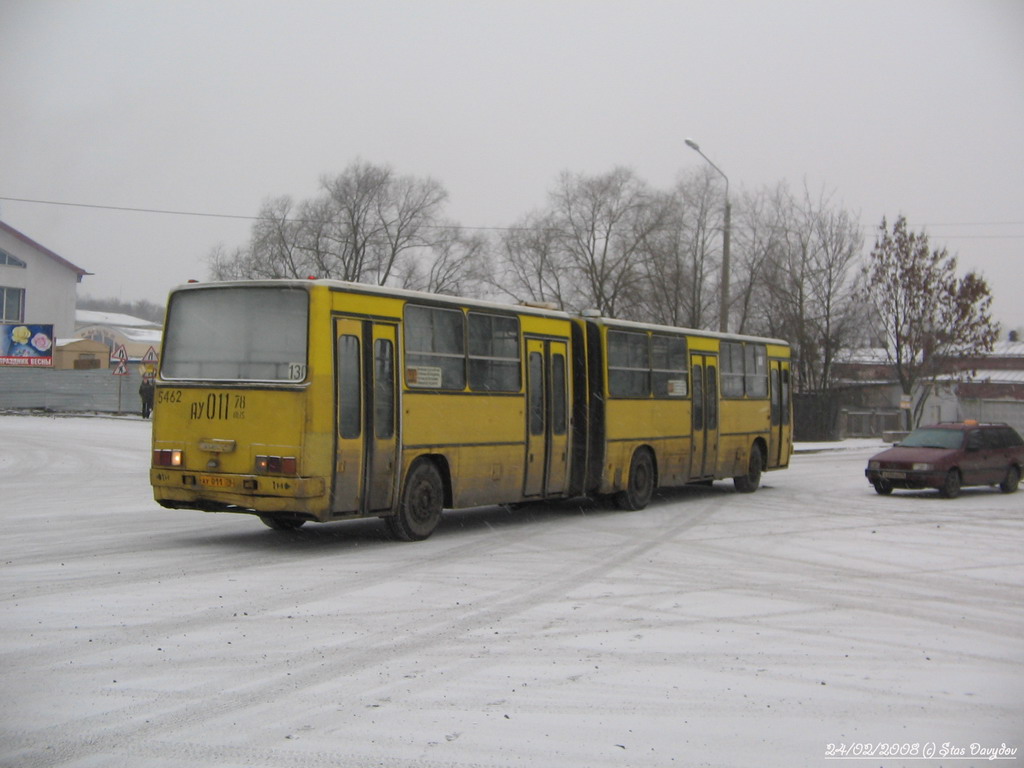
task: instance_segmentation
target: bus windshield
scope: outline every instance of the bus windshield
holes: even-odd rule
[[[195,290],[183,290],[173,295],[168,310],[161,370],[162,378],[177,380],[299,382],[306,378],[308,310],[308,293],[302,289],[271,287],[226,287]]]

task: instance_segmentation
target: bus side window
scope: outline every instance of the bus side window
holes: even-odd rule
[[[745,373],[744,378],[746,395],[750,397],[763,398],[768,396],[767,350],[765,346],[748,343],[745,347]]]
[[[384,339],[377,339],[374,345],[374,424],[375,436],[382,439],[392,437],[394,433],[394,363],[393,346],[390,340]]]
[[[782,372],[782,396],[781,400],[782,414],[782,424],[787,426],[790,422],[790,412],[791,408],[790,399],[791,395],[790,390],[790,370],[785,368]]]
[[[703,379],[703,372],[700,365],[694,365],[692,369],[692,391],[693,395],[692,418],[692,426],[694,431],[700,431],[704,429],[704,402]]]
[[[552,430],[555,435],[564,435],[567,431],[566,408],[566,380],[565,357],[559,354],[552,357]]]
[[[342,335],[338,340],[337,362],[338,370],[339,404],[339,427],[341,437],[347,439],[359,438],[361,431],[361,408],[360,343],[358,337],[351,335]]]
[[[537,352],[531,352],[529,358],[529,430],[531,435],[539,435],[544,433],[544,398],[543,375],[543,356]]]
[[[772,368],[771,373],[771,403],[770,407],[771,415],[771,425],[780,425],[781,396],[779,370],[778,368]]]
[[[706,413],[708,430],[714,431],[718,429],[717,419],[718,417],[718,402],[717,371],[715,366],[709,365],[706,368],[707,387],[705,400],[707,404]]]

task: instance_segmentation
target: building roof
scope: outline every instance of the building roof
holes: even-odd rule
[[[985,354],[984,357],[1024,357],[1024,342],[1016,342],[1005,340],[996,342],[991,352]]]
[[[115,326],[121,328],[160,328],[160,324],[144,319],[125,314],[90,310],[76,309],[75,314],[76,325],[80,327],[96,325],[109,326]]]
[[[1024,384],[1024,370],[995,370],[972,370],[966,381],[973,383]]]
[[[65,259],[2,221],[0,221],[0,230],[7,233],[46,256],[54,260],[77,274],[79,278],[86,275],[92,275],[93,273],[87,271]]]

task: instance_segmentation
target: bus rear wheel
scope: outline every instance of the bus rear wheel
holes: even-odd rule
[[[294,530],[302,526],[307,521],[301,518],[289,515],[261,515],[260,520],[268,527],[274,530],[285,531]]]
[[[420,460],[413,465],[406,478],[399,507],[395,514],[385,518],[389,533],[394,539],[402,541],[417,541],[427,539],[438,525],[442,512],[444,497],[444,491],[442,479],[434,463],[428,460]]]
[[[655,478],[654,463],[650,452],[646,449],[639,449],[634,453],[631,463],[626,488],[615,495],[615,503],[621,510],[640,510],[647,506],[654,492]]]
[[[742,493],[752,493],[759,487],[764,464],[764,458],[759,447],[755,444],[751,448],[747,474],[734,477],[733,479],[736,490]]]

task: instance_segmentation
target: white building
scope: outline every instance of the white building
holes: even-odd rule
[[[76,313],[76,336],[101,342],[111,351],[115,350],[120,346],[124,347],[131,362],[140,362],[151,349],[159,354],[162,336],[161,324],[121,313],[86,310],[79,309]]]
[[[54,325],[54,338],[72,337],[75,331],[76,288],[82,277],[91,273],[73,264],[0,220],[0,323],[23,323],[27,325]]]

